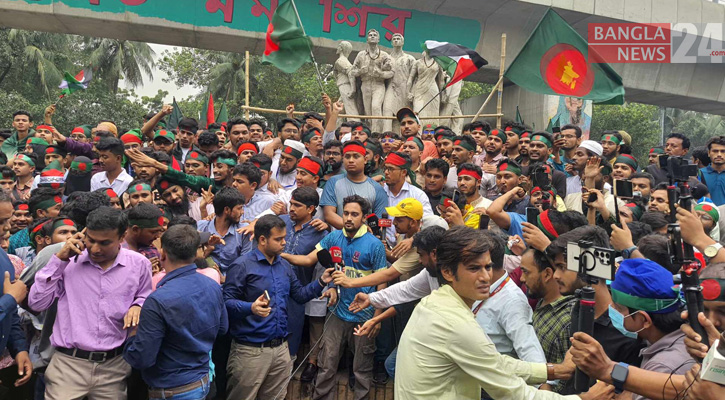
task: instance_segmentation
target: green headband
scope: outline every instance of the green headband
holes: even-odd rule
[[[606,134],[604,135],[603,135],[600,141],[611,141],[618,145],[622,144],[621,143],[621,140],[612,134]]]
[[[410,142],[414,142],[421,151],[424,150],[424,145],[421,139],[417,138],[419,137],[411,136],[413,137],[410,137],[405,141]]]
[[[52,232],[53,232],[58,228],[62,226],[71,226],[75,227],[76,226],[75,222],[67,218],[62,218],[64,219],[56,220],[52,227]]]
[[[620,155],[616,157],[614,164],[618,164],[619,163],[624,164],[628,166],[634,171],[636,172],[638,169],[638,163],[631,156],[625,155]]]
[[[30,157],[24,154],[17,154],[15,158],[18,159],[19,159],[27,163],[31,166],[35,167],[36,166],[35,164]]]
[[[672,288],[675,297],[672,299],[656,299],[644,298],[628,294],[613,288],[612,287],[611,292],[613,302],[633,309],[651,312],[658,312],[662,313],[676,310],[680,303],[679,295],[680,289],[678,288]]]
[[[475,152],[476,151],[475,146],[473,148],[467,141],[459,139],[456,139],[453,144],[455,146],[460,146],[464,148],[469,151]]]
[[[159,217],[156,219],[129,219],[129,226],[136,226],[142,229],[151,229],[156,228],[162,226],[164,222],[163,217]]]
[[[552,146],[552,144],[550,140],[544,136],[539,134],[540,135],[535,135],[531,138],[531,142],[538,141],[543,143],[549,148],[553,147]]]
[[[518,176],[522,175],[522,169],[508,162],[504,162],[498,166],[498,172],[502,172],[506,171],[511,172]]]
[[[221,163],[229,165],[231,167],[233,167],[237,165],[236,160],[227,158],[220,158],[222,157],[215,159],[215,163]]]
[[[298,160],[302,158],[303,157],[303,153],[293,147],[289,146],[283,146],[282,151],[282,152],[298,159]]]
[[[203,164],[207,165],[209,164],[209,160],[207,156],[196,151],[192,151],[187,154],[186,160],[192,160],[200,162]]]
[[[84,173],[88,173],[92,171],[92,163],[88,162],[84,162],[74,161],[71,164],[71,170],[72,170]]]
[[[696,211],[702,211],[710,215],[714,222],[717,223],[719,220],[719,213],[717,209],[713,205],[705,203],[701,203],[696,205],[695,208]]]
[[[46,210],[58,204],[62,204],[62,198],[59,196],[55,196],[53,197],[38,203],[38,205],[37,209],[42,210]]]
[[[31,137],[26,141],[26,145],[29,144],[37,144],[47,146],[49,145],[47,141],[41,138],[37,137]]]
[[[151,192],[152,190],[151,186],[149,184],[145,183],[139,183],[128,187],[126,192],[130,195],[141,191],[147,191]]]

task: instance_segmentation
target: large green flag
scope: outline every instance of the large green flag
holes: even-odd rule
[[[587,42],[560,16],[553,9],[549,8],[519,53],[503,75],[520,87],[537,93],[568,96],[592,100],[596,103],[611,104],[624,104],[624,90],[621,77],[606,63],[590,63]],[[597,54],[591,54],[597,60]]]
[[[173,130],[177,128],[180,120],[184,117],[174,97],[173,100],[173,110],[169,117],[168,121],[166,125],[166,129]]]
[[[521,115],[518,104],[516,107],[516,111],[515,122],[521,124],[525,124],[525,123]]]
[[[306,62],[311,61],[312,42],[309,37],[305,35],[297,17],[292,1],[289,0],[278,6],[273,15],[266,33],[266,43],[264,53],[262,59],[263,64],[271,64],[283,71],[287,73],[292,73],[296,71]]]
[[[226,105],[226,104],[227,103],[223,102],[221,108],[216,119],[217,122],[221,123],[225,123],[229,120],[228,111]]]

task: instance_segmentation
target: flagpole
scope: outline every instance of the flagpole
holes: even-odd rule
[[[316,77],[322,93],[325,92],[323,83],[320,70],[311,47],[308,41],[308,46],[312,60],[316,70]],[[292,5],[299,23],[303,33],[303,35],[307,36],[299,14],[294,0],[289,0]]]
[[[418,114],[430,104],[431,104],[431,102],[442,94],[442,92],[446,90],[448,86],[444,86],[444,88],[442,89],[425,104],[422,108],[415,113]]]

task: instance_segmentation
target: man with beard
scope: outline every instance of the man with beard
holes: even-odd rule
[[[320,188],[323,188],[329,179],[334,176],[342,173],[342,143],[337,140],[331,140],[324,145],[324,175],[320,182]]]
[[[451,160],[454,164],[450,169],[448,174],[446,187],[448,188],[455,189],[458,185],[458,180],[457,167],[465,163],[471,163],[472,158],[475,154],[476,146],[475,140],[470,136],[458,136],[454,138],[450,155]]]
[[[577,149],[581,144],[582,140],[582,130],[578,125],[568,124],[561,127],[560,139],[554,142],[555,146],[561,143],[561,151],[555,149],[553,153],[554,158],[552,163],[555,169],[566,173],[566,166],[572,162],[575,153]],[[567,177],[571,176],[567,171]]]
[[[474,157],[474,163],[480,166],[483,172],[481,186],[480,188],[482,196],[490,200],[496,198],[499,193],[496,188],[496,179],[497,167],[499,163],[504,157],[502,153],[503,147],[507,140],[507,136],[505,132],[499,129],[492,129],[484,143],[485,154],[480,154]]]
[[[381,146],[373,139],[363,142],[366,151],[365,160],[365,175],[377,182],[381,182],[384,181],[384,170],[381,164],[383,160],[383,154]]]
[[[197,139],[198,123],[194,118],[182,118],[176,130],[176,135],[178,140],[172,152],[172,156],[180,163],[184,162],[187,156],[190,151],[200,151],[196,144]]]
[[[532,164],[538,162],[543,163],[547,163],[553,147],[553,138],[548,132],[542,131],[534,133],[531,138],[528,149],[530,162]],[[556,189],[557,194],[564,198],[565,198],[567,193],[566,188],[566,175],[563,171],[554,170],[552,173],[551,185]],[[524,174],[528,174],[529,167],[528,166],[523,170]]]
[[[543,252],[530,248],[521,257],[521,283],[525,283],[528,290],[528,296],[539,300],[533,313],[533,326],[543,350],[548,363],[562,363],[569,346],[569,342],[571,319],[571,310],[576,300],[573,295],[561,295],[558,281],[554,278],[555,270]],[[564,385],[558,385],[557,389],[562,390]]]
[[[566,180],[567,186],[567,193],[580,193],[582,188],[582,180],[584,176],[584,172],[587,165],[587,161],[593,157],[601,157],[603,150],[601,144],[591,140],[585,140],[577,147],[572,157],[565,167],[568,176]]]
[[[422,140],[416,137],[409,137],[401,146],[400,152],[408,155],[411,160],[411,165],[410,169],[414,173],[410,175],[415,177],[415,182],[411,181],[409,182],[420,188],[424,183],[424,172],[421,156],[424,149],[424,144]]]
[[[271,172],[275,180],[286,190],[293,190],[296,186],[296,168],[298,161],[302,158],[305,151],[305,146],[299,141],[289,139],[285,141],[277,164],[273,164]]]
[[[351,288],[340,288],[339,305],[334,309],[327,328],[327,335],[323,335],[319,362],[319,369],[313,398],[318,399],[335,397],[332,392],[336,385],[336,378],[339,361],[342,355],[343,342],[349,343],[353,354],[353,371],[355,375],[355,398],[365,398],[369,392],[371,385],[375,346],[375,336],[379,333],[380,325],[376,326],[365,336],[352,335],[358,328],[372,318],[381,314],[383,310],[375,310],[369,307],[357,313],[350,312],[350,306],[357,293],[369,293],[386,288],[386,283],[376,287]],[[307,267],[313,266],[318,260],[318,251],[324,249],[329,250],[333,247],[341,247],[346,275],[351,278],[357,278],[381,271],[387,267],[385,249],[381,241],[369,233],[364,223],[365,217],[371,210],[370,202],[357,194],[343,198],[343,229],[333,231],[324,238],[311,253],[304,255],[294,255],[283,253],[282,257],[292,264]],[[346,154],[353,151],[362,157],[362,149],[349,149]],[[324,295],[331,296],[334,290],[328,290]],[[354,145],[362,147],[359,142],[351,141]],[[351,144],[347,144],[345,149],[350,148]]]
[[[479,189],[482,171],[477,165],[470,163],[463,163],[458,166],[458,181],[457,188],[461,195],[465,198],[465,202],[462,208],[457,204],[454,203],[441,205],[441,215],[450,226],[459,225],[465,225],[475,229],[479,229],[480,215],[486,213],[486,208],[491,205],[491,201],[481,196]]]
[[[350,124],[354,125],[353,126],[350,135],[350,140],[355,140],[364,143],[371,137],[371,132],[370,128],[366,125],[362,123],[358,122],[354,122]]]
[[[400,124],[400,132],[403,140],[407,140],[408,137],[418,136],[421,126],[419,119],[412,109],[406,107],[401,109],[396,113],[396,117]],[[424,141],[424,149],[420,159],[425,160],[431,157],[437,158],[439,155],[434,143],[430,141]]]
[[[648,173],[644,172],[639,172],[634,174],[630,177],[633,187],[633,192],[639,192],[641,197],[645,204],[649,202],[651,191],[655,185],[654,181],[654,177]]]
[[[322,158],[323,147],[322,142],[322,134],[319,129],[313,128],[305,132],[302,141],[306,149],[303,155],[310,155],[318,158]]]
[[[249,122],[241,118],[234,118],[227,122],[227,127],[229,142],[231,142],[231,149],[237,149],[242,142],[246,142],[250,140]]]
[[[621,180],[630,179],[631,176],[638,171],[638,164],[635,158],[628,154],[620,154],[615,160],[612,172],[612,178],[617,180]]]
[[[156,185],[156,189],[161,199],[166,205],[172,216],[167,216],[170,220],[173,216],[184,215],[188,215],[190,202],[187,194],[181,185],[175,184],[164,176],[160,176],[157,180]]]
[[[613,131],[604,131],[602,136],[600,142],[603,148],[603,155],[608,162],[613,165],[615,158],[620,154],[620,150],[621,146],[623,140],[621,134],[617,131],[611,130]]]
[[[439,154],[440,158],[447,162],[449,166],[453,166],[454,164],[451,159],[452,150],[453,146],[453,142],[455,139],[455,135],[452,130],[448,129],[441,129],[440,127],[435,130],[436,147]]]
[[[667,194],[668,184],[666,183],[659,183],[652,189],[648,206],[648,211],[656,211],[660,212],[664,214],[669,214],[670,210],[668,199],[668,192]]]
[[[718,206],[725,204],[725,174],[721,173],[725,170],[725,136],[719,136],[709,139],[707,146],[708,152],[711,162],[707,167],[700,169],[699,178],[703,183],[707,185],[709,192],[714,203]]]
[[[365,175],[364,170],[366,150],[361,142],[351,141],[345,144],[343,148],[343,159],[344,167],[347,173],[332,177],[325,186],[320,203],[324,210],[324,218],[326,222],[337,229],[343,229],[343,198],[356,194],[364,198],[371,204],[375,214],[381,216],[388,205],[387,195],[381,185]]]
[[[659,163],[658,158],[659,160],[659,156],[665,154],[665,151],[663,147],[659,146],[655,147],[652,147],[649,152],[648,155],[648,166],[650,165],[654,165]]]
[[[282,147],[284,142],[289,139],[298,141],[301,140],[301,135],[300,131],[301,125],[295,118],[285,118],[277,123],[277,137],[270,140],[258,142],[259,150],[274,160],[275,164],[279,162]]]
[[[32,185],[34,181],[34,175],[36,168],[36,156],[31,153],[17,153],[11,160],[12,168],[16,175],[16,182],[14,192],[16,198],[23,199],[28,199],[30,195]]]
[[[436,215],[440,215],[439,207],[438,206],[443,198],[452,198],[453,191],[445,188],[448,173],[450,168],[447,162],[441,159],[437,159],[433,158],[425,163],[425,174],[423,190],[427,196],[433,212]]]
[[[175,146],[176,137],[172,132],[162,129],[155,133],[153,141],[153,149],[156,151],[165,153],[172,156],[173,150]]]
[[[208,244],[214,248],[211,254],[212,259],[218,265],[223,276],[225,276],[231,264],[241,255],[251,251],[252,244],[248,235],[243,235],[237,231],[241,226],[240,221],[243,215],[243,210],[245,199],[243,195],[235,189],[230,187],[224,187],[215,194],[213,202],[215,215],[214,219],[197,221],[197,229],[201,232],[207,232],[212,235]]]
[[[531,138],[532,132],[528,127],[519,137],[519,156],[515,160],[519,165],[523,167],[527,167],[530,163],[529,152],[529,146]]]

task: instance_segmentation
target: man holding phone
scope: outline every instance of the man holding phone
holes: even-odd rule
[[[441,215],[449,225],[465,225],[478,230],[480,223],[480,216],[491,203],[491,201],[481,196],[479,187],[482,177],[482,169],[473,163],[463,163],[458,168],[458,190],[454,191],[453,199],[448,200],[442,199],[443,203],[440,207]]]

